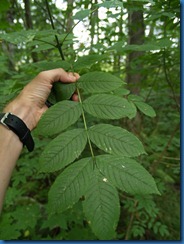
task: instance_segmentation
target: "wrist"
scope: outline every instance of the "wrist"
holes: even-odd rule
[[[32,108],[29,106],[20,102],[15,99],[11,102],[4,108],[3,112],[9,112],[15,115],[21,119],[26,125],[30,130],[33,130],[35,126],[34,123],[35,125],[34,121],[33,108]]]

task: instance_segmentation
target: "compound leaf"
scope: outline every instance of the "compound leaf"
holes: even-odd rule
[[[85,199],[83,203],[83,209],[92,230],[97,237],[101,240],[112,240],[115,236],[115,231],[119,218],[120,210],[118,193],[116,189],[96,170],[91,173],[93,174],[87,192],[86,190]]]
[[[92,158],[85,158],[76,162],[65,169],[57,178],[51,188],[49,192],[49,211],[60,212],[64,211],[68,208],[70,207],[78,201],[80,197],[84,194],[89,183],[90,176],[93,169],[92,160]]]
[[[77,82],[78,86],[84,90],[85,92],[94,93],[100,93],[109,92],[114,90],[126,83],[121,80],[121,79],[115,76],[108,73],[97,71],[94,72],[89,72],[81,76]]]
[[[113,95],[105,94],[101,94],[99,95],[94,95],[88,98],[83,102],[83,106],[85,110],[85,111],[94,116],[103,119],[119,119],[123,117],[129,116],[132,112],[132,106],[126,99]]]
[[[117,126],[110,125],[106,124],[100,124],[92,126],[89,130],[89,133],[90,139],[97,147],[103,150],[108,153],[121,156],[129,157],[133,157],[138,156],[141,154],[145,153],[144,147],[139,139],[131,133],[124,129]]]
[[[75,160],[81,153],[84,149],[87,142],[86,130],[82,129],[75,129],[63,133],[55,138],[54,140],[50,142],[43,152],[40,158],[41,167],[40,171],[43,172],[53,172],[61,169],[67,165]]]
[[[147,170],[141,165],[133,159],[128,158],[109,155],[101,155],[97,157],[96,156],[96,161],[99,168],[108,180],[113,183],[113,185],[120,189],[121,190],[131,194],[143,195],[148,194],[160,194],[158,190],[155,182],[153,178]]]
[[[81,114],[81,107],[79,103],[71,101],[61,101],[56,104],[50,108],[44,113],[39,122],[38,126],[38,130],[40,134],[45,135],[52,135],[60,132],[64,130],[68,127],[76,122],[79,118]]]

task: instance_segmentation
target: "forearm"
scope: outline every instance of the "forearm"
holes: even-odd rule
[[[9,130],[2,125],[0,125],[0,211],[1,213],[3,202],[3,201],[5,194],[7,188],[14,168],[16,164],[16,162],[21,152],[23,146],[18,137],[15,133],[10,130]]]
[[[5,195],[13,170],[20,155],[23,145],[18,136],[11,130],[5,127],[4,125],[0,124],[0,212],[1,212]],[[14,101],[7,105],[3,112],[6,113],[6,112],[10,112],[15,115],[19,117],[26,125],[30,127],[32,122],[32,117],[31,108],[27,108],[29,107],[24,105],[17,99],[14,100]]]
[[[11,113],[21,119],[26,125],[26,132],[27,128],[31,131],[36,127],[38,122],[42,115],[48,108],[45,103],[50,93],[52,86],[54,82],[60,82],[69,83],[74,82],[79,79],[79,75],[75,73],[66,72],[62,69],[56,69],[48,71],[44,71],[34,78],[31,82],[27,84],[17,97],[11,102],[7,105],[3,112],[6,113]],[[14,167],[15,169],[16,162],[20,155],[23,145],[18,136],[13,132],[0,123],[0,212],[1,212],[6,190],[8,186]],[[78,96],[74,93],[72,97],[72,101],[78,101]],[[21,130],[22,133],[25,130]]]

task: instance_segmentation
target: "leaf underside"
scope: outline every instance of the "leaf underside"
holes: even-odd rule
[[[97,164],[99,168],[111,183],[119,189],[128,193],[133,194],[143,195],[148,194],[160,194],[153,178],[145,168],[133,159],[109,155],[101,155],[96,157],[97,163]]]
[[[102,93],[112,91],[118,88],[124,84],[125,84],[121,79],[115,76],[108,73],[96,71],[94,72],[89,72],[86,74],[82,75],[78,81],[77,82],[78,87],[83,89],[85,92],[94,93]]]
[[[94,116],[103,119],[119,119],[127,116],[128,117],[132,112],[132,106],[126,99],[113,95],[105,94],[101,94],[99,95],[94,95],[86,99],[83,103],[83,107],[85,110],[85,111]]]
[[[88,222],[96,236],[101,240],[109,240],[113,239],[115,235],[115,231],[119,217],[120,212],[119,199],[117,191],[112,185],[108,183],[104,177],[95,169],[92,173],[92,179],[88,188],[85,195],[85,199],[83,205],[84,212],[87,218]]]
[[[60,132],[64,130],[76,122],[79,118],[81,114],[81,107],[79,103],[71,101],[61,101],[63,102],[59,102],[50,108],[46,111],[41,118],[37,128],[40,134],[45,135],[52,135]]]
[[[53,172],[61,169],[69,164],[75,160],[81,154],[85,147],[87,142],[87,138],[86,131],[83,129],[75,129],[63,133],[55,138],[54,140],[50,142],[43,152],[40,158],[40,164],[41,166],[40,171],[43,172]]]
[[[90,158],[84,158],[76,162],[65,169],[57,178],[51,188],[49,192],[49,208],[51,211],[58,212],[62,212],[76,203],[79,199],[86,191],[86,189],[89,183],[91,173],[93,169],[92,166],[92,159]]]
[[[121,156],[128,157],[133,157],[138,156],[144,153],[145,153],[145,151],[143,146],[139,139],[129,132],[128,131],[117,126],[113,126],[108,124],[100,124],[92,126],[89,130],[89,133],[90,139],[97,147],[108,153]]]

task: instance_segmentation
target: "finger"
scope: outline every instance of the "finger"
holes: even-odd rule
[[[78,94],[74,93],[72,96],[72,100],[76,102],[80,101],[79,100]]]
[[[55,82],[59,81],[67,83],[75,82],[76,81],[78,76],[76,78],[76,74],[75,76],[72,72],[67,72],[63,69],[62,68],[58,68],[58,69],[49,70],[47,71],[43,71],[39,74],[37,78],[39,79],[37,80],[42,80],[50,83],[51,84]]]

